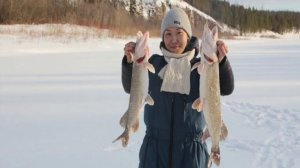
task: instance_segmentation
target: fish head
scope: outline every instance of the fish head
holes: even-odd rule
[[[135,51],[133,58],[133,61],[139,63],[147,62],[149,58],[149,48],[148,44],[149,40],[149,32],[145,32],[144,35],[140,30],[137,34],[137,38],[136,42]]]
[[[214,64],[212,63],[218,62],[217,51],[218,30],[217,26],[216,26],[211,30],[209,29],[208,24],[205,24],[204,26],[204,30],[202,36],[202,40],[200,48],[200,52],[202,59],[205,62],[209,64]]]

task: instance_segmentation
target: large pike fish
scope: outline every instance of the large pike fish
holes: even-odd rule
[[[148,86],[149,82],[148,74],[148,70],[153,73],[155,73],[154,67],[148,62],[149,56],[149,49],[148,45],[149,37],[149,32],[143,33],[139,31],[137,35],[136,45],[135,49],[135,53],[132,54],[133,62],[132,72],[131,87],[130,92],[129,105],[127,110],[120,120],[120,125],[125,129],[123,133],[115,140],[113,142],[120,140],[122,140],[123,147],[127,147],[129,139],[131,133],[137,131],[139,127],[139,114],[143,107],[145,103],[150,105],[154,105],[154,102],[150,95],[148,95]]]
[[[212,141],[211,152],[208,167],[211,167],[213,161],[218,167],[220,164],[220,149],[219,144],[220,140],[224,140],[227,136],[228,132],[226,127],[223,122],[222,117],[221,110],[220,93],[219,70],[219,63],[217,55],[217,50],[218,30],[215,26],[211,31],[206,23],[204,28],[200,50],[201,56],[201,63],[198,63],[192,67],[194,68],[198,68],[198,72],[200,75],[200,85],[199,89],[200,93],[200,97],[193,102],[193,108],[200,112],[203,111],[206,124],[206,129],[204,132],[202,139],[204,141],[210,136]]]

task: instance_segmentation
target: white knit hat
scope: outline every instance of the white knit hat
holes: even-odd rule
[[[192,30],[190,22],[188,17],[186,13],[180,8],[174,8],[170,10],[165,14],[165,15],[162,21],[161,28],[161,37],[163,37],[164,32],[167,28],[172,27],[176,27],[184,29],[190,38],[192,37]]]

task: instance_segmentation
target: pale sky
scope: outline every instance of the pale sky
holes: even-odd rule
[[[226,0],[226,1],[231,3],[232,4],[238,4],[243,5],[246,7],[253,6],[258,9],[271,10],[276,10],[276,11],[280,10],[284,10],[295,11],[300,12],[300,0]]]

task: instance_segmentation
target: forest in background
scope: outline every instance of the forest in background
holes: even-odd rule
[[[239,30],[241,34],[249,32],[260,32],[264,30],[270,30],[281,34],[287,32],[294,30],[299,31],[300,27],[300,12],[284,11],[279,11],[259,10],[255,8],[245,8],[240,5],[230,5],[230,3],[224,0],[184,0],[195,7],[211,16],[218,21],[226,24],[230,26]]]
[[[159,8],[157,7],[148,11],[149,15],[146,20],[137,7],[138,3],[136,0],[128,0],[129,6],[129,12],[125,9],[125,5],[124,1],[96,0],[67,0],[8,0],[0,0],[0,24],[31,24],[54,23],[68,23],[95,27],[99,28],[110,29],[115,33],[121,35],[133,35],[139,30],[149,30],[154,35],[159,35],[161,19],[166,9],[165,5]],[[254,8],[247,8],[237,5],[230,5],[227,1],[213,0],[184,0],[195,7],[211,16],[219,22],[224,23],[236,29],[240,30],[240,35],[250,32],[258,32],[264,30],[270,30],[281,34],[290,31],[300,29],[300,13],[288,11],[276,11],[258,10]],[[192,18],[193,27],[196,28],[203,25],[203,18],[198,17]]]
[[[105,29],[109,29],[116,34],[124,35],[127,34],[131,35],[136,33],[140,29],[144,30],[149,29],[153,29],[153,20],[146,21],[142,16],[136,15],[132,16],[118,1],[100,0],[79,0],[70,2],[70,0],[21,0],[23,1],[15,0],[0,0],[0,24],[33,24],[56,23],[60,23],[65,24],[65,23],[81,25]]]

